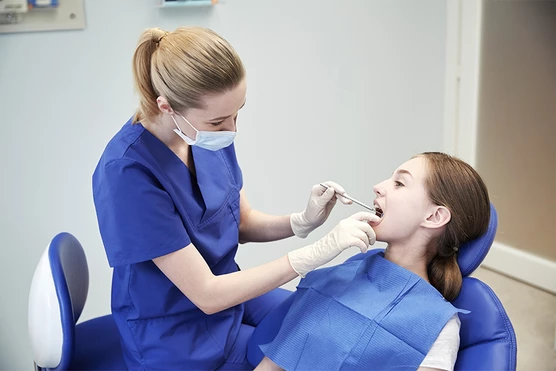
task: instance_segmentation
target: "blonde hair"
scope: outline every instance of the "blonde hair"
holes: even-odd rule
[[[140,101],[133,123],[144,121],[153,121],[160,112],[156,100],[160,96],[165,97],[173,110],[180,111],[189,108],[202,108],[202,98],[207,94],[224,92],[234,88],[243,80],[245,73],[243,65],[238,55],[228,42],[209,29],[198,27],[181,27],[172,32],[167,32],[159,28],[151,28],[144,31],[139,40],[133,59],[133,73],[135,88],[139,95]]]

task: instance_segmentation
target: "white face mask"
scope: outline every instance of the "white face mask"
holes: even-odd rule
[[[194,140],[190,138],[182,132],[173,115],[171,117],[177,128],[172,130],[177,134],[189,145],[195,145],[202,148],[213,151],[225,148],[232,144],[235,138],[237,132],[225,131],[200,131],[191,125],[187,119],[181,115],[177,114],[196,131],[196,136]]]

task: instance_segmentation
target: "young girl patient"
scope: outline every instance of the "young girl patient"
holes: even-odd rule
[[[458,248],[465,243],[486,233],[490,217],[490,203],[486,186],[476,171],[463,161],[442,153],[428,152],[414,157],[396,169],[391,177],[372,188],[376,196],[374,205],[382,216],[379,221],[370,223],[378,240],[388,244],[384,253],[367,254],[360,259],[352,259],[340,265],[311,272],[302,280],[293,296],[293,301],[275,337],[259,345],[265,356],[255,370],[453,370],[458,351],[460,323],[457,312],[467,313],[452,306],[450,302],[458,296],[463,281],[457,262]]]

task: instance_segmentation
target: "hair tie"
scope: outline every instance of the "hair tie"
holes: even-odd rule
[[[168,35],[168,32],[164,32],[166,33],[160,37],[156,42],[157,45],[159,45],[159,44],[162,40],[162,39]]]
[[[457,247],[453,247],[453,250],[456,252],[460,251],[459,250],[459,248]]]

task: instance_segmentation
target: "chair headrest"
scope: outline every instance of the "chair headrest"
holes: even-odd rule
[[[487,254],[494,240],[496,234],[498,222],[498,217],[495,209],[491,202],[490,209],[490,219],[487,231],[481,236],[474,240],[468,242],[461,246],[458,253],[458,263],[463,277],[469,276],[474,270],[478,268]]]
[[[79,241],[71,233],[63,232],[55,236],[51,242],[49,247],[48,256],[52,273],[57,291],[69,295],[61,300],[70,300],[73,313],[73,323],[77,322],[81,314],[85,304],[88,293],[89,282],[88,265],[84,251]]]
[[[74,337],[74,327],[83,309],[88,291],[88,270],[86,258],[82,247],[77,239],[69,233],[60,233],[54,237],[43,253],[35,270],[30,288],[28,312],[28,327],[34,361],[41,369],[62,370],[67,369],[73,353]]]

